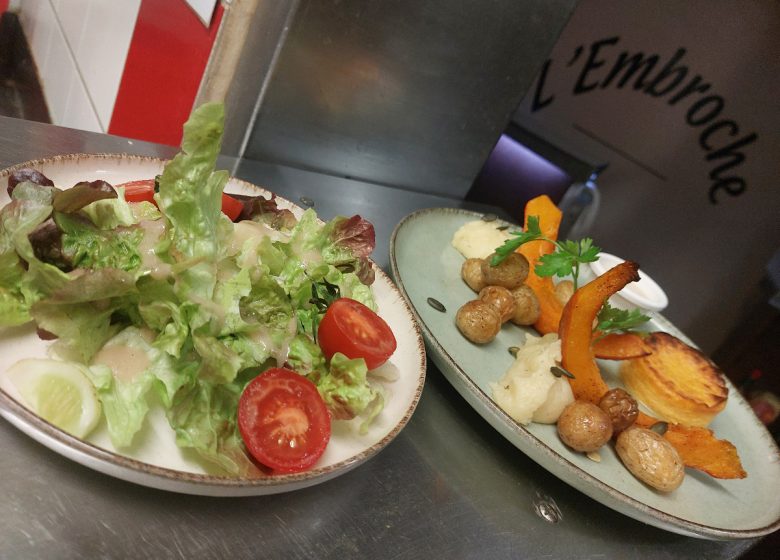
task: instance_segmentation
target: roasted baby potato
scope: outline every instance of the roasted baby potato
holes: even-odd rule
[[[464,281],[470,288],[476,292],[480,292],[487,284],[485,281],[482,269],[483,259],[475,258],[467,258],[464,262],[461,269],[461,276]]]
[[[514,315],[510,318],[513,323],[524,326],[531,325],[537,321],[541,312],[538,298],[532,289],[528,286],[524,284],[511,290],[513,296],[515,301],[515,308]]]
[[[507,289],[499,286],[487,286],[479,292],[479,299],[493,306],[498,312],[501,318],[502,323],[507,321],[514,316],[516,304],[515,299],[511,292]]]
[[[565,408],[558,419],[557,424],[558,433],[562,441],[572,449],[586,453],[596,451],[611,439],[613,432],[610,417],[601,408],[587,401],[574,401]]]
[[[638,416],[639,411],[637,402],[631,395],[621,388],[615,388],[605,393],[597,405],[608,414],[611,420],[614,434],[620,432],[631,426],[635,421]]]
[[[523,284],[528,274],[529,266],[527,258],[519,253],[511,253],[499,264],[493,267],[490,263],[495,254],[494,252],[482,262],[482,273],[485,279],[486,285],[492,285],[501,286],[511,290]]]
[[[677,451],[670,442],[660,435],[650,430],[636,426],[632,426],[619,434],[616,443],[616,452],[626,467],[639,479],[654,488],[662,492],[671,492],[681,485],[685,474],[684,465]]]
[[[483,344],[492,341],[501,329],[501,319],[499,314],[493,306],[481,300],[472,300],[463,305],[458,311],[456,317],[456,323],[457,327],[464,336],[471,341],[478,344]]]

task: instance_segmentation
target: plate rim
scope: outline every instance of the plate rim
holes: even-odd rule
[[[672,526],[685,530],[685,535],[716,540],[746,539],[764,536],[780,529],[780,515],[774,522],[759,528],[749,529],[728,529],[691,521],[657,509],[612,487],[591,475],[551,448],[505,412],[477,385],[444,349],[420,315],[407,292],[398,265],[395,248],[398,234],[408,223],[426,214],[447,214],[471,216],[479,220],[485,213],[459,208],[436,207],[417,210],[404,217],[395,227],[390,238],[390,260],[391,272],[398,288],[404,296],[423,332],[426,343],[434,347],[431,358],[442,373],[472,408],[468,396],[478,399],[493,418],[502,420],[504,425],[539,451],[599,492],[629,507],[668,525],[652,524],[659,528],[675,532]],[[632,515],[624,509],[620,509],[579,488],[546,466],[542,465],[509,439],[511,444],[546,470],[567,484],[616,511],[642,522],[648,523],[647,519],[641,519]],[[752,419],[764,433],[776,460],[780,461],[780,451],[764,425],[753,414]],[[453,384],[444,368],[439,366],[437,360],[441,355],[453,369],[463,385]],[[660,313],[654,312],[650,314],[666,327],[671,327],[675,332],[679,332],[686,341],[691,341]],[[480,410],[475,411],[503,436],[488,416]]]
[[[395,295],[410,324],[417,345],[416,352],[418,374],[413,396],[400,419],[385,436],[363,450],[334,464],[298,473],[275,475],[258,478],[236,477],[194,473],[150,464],[101,447],[63,431],[37,415],[0,388],[0,415],[27,435],[55,452],[96,471],[141,485],[181,493],[204,495],[248,496],[287,492],[321,483],[351,470],[376,455],[397,437],[410,420],[418,405],[423,391],[426,374],[427,360],[422,333],[410,305],[388,274],[370,258],[373,269]],[[0,170],[0,180],[17,170],[44,164],[53,165],[92,159],[119,162],[124,161],[164,165],[170,159],[123,153],[70,153],[28,160]],[[270,194],[294,208],[304,211],[300,206],[264,187],[230,176],[227,182],[240,185],[263,194]],[[105,464],[112,468],[112,474],[100,469],[96,464]],[[19,423],[38,434],[38,438],[21,427]],[[62,449],[68,449],[70,454],[63,454]]]

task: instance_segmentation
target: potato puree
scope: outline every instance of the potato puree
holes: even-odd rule
[[[560,341],[554,332],[541,338],[528,334],[524,345],[519,349],[514,362],[498,382],[490,384],[495,402],[514,419],[524,425],[531,422],[550,423],[556,422],[562,411],[574,398],[568,382],[565,377],[557,377],[551,373],[550,368],[561,362],[561,348]]]
[[[511,237],[507,232],[497,229],[502,223],[495,221],[488,222],[481,220],[476,220],[465,224],[458,229],[453,236],[452,243],[453,247],[457,250],[466,258],[486,258],[507,240]]]

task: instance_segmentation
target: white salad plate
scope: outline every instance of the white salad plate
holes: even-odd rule
[[[411,214],[396,226],[391,239],[391,271],[400,290],[411,305],[423,331],[429,356],[465,400],[502,435],[537,463],[573,487],[605,505],[637,520],[680,534],[715,540],[750,538],[768,534],[780,527],[780,453],[773,439],[742,397],[730,383],[728,405],[710,426],[717,438],[729,440],[735,445],[748,476],[739,480],[719,480],[689,468],[681,487],[669,494],[660,493],[641,483],[623,466],[610,444],[600,450],[601,463],[566,448],[557,435],[555,426],[533,423],[524,426],[512,419],[491,398],[490,383],[498,380],[514,361],[508,347],[522,345],[530,330],[506,323],[495,340],[485,345],[476,345],[464,338],[456,328],[455,315],[459,307],[476,296],[461,279],[460,272],[464,258],[450,245],[454,232],[465,223],[482,218],[481,214],[458,209],[426,209]],[[660,314],[653,313],[648,330],[666,331],[692,343]],[[609,386],[620,386],[616,362],[600,361],[602,373]],[[446,308],[442,313],[427,302],[428,298],[435,298]]]
[[[97,471],[141,485],[182,493],[217,496],[248,496],[286,492],[320,483],[347,472],[374,456],[397,436],[413,414],[422,392],[425,377],[426,359],[422,337],[409,307],[389,277],[375,264],[376,280],[372,286],[380,315],[392,329],[397,341],[397,349],[389,361],[371,374],[373,381],[381,386],[385,394],[385,406],[364,435],[359,432],[360,420],[334,422],[332,437],[324,454],[313,468],[307,472],[254,478],[227,477],[210,474],[193,454],[176,446],[174,434],[161,410],[151,409],[144,428],[136,435],[132,448],[117,450],[111,445],[104,422],[84,440],[69,435],[40,418],[5,391],[0,388],[0,415],[26,434],[57,453]],[[13,170],[27,167],[37,169],[63,189],[80,181],[101,179],[113,184],[154,177],[162,171],[165,161],[155,158],[110,154],[74,154],[26,162],[0,172],[0,208],[9,201],[6,189],[7,178]],[[49,344],[38,338],[34,325],[0,329],[0,374],[19,359],[34,357],[46,357]],[[271,196],[269,191],[232,177],[225,188],[226,193]],[[298,217],[304,210],[278,196],[278,206],[291,209]]]

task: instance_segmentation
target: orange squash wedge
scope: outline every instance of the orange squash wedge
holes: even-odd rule
[[[638,280],[638,264],[629,261],[620,264],[576,291],[563,310],[559,328],[561,342],[563,367],[575,376],[570,382],[575,398],[597,403],[608,388],[595,361],[595,355],[592,344],[592,324],[605,300],[630,282]],[[711,429],[671,424],[664,437],[676,448],[686,466],[700,470],[716,478],[732,479],[747,477],[735,447],[731,442],[716,439]],[[636,423],[647,428],[659,420],[641,413]]]
[[[525,282],[534,292],[539,300],[540,308],[540,315],[533,327],[542,335],[557,332],[563,306],[556,296],[553,282],[550,277],[539,277],[534,271],[538,260],[541,256],[554,252],[556,246],[548,241],[539,240],[527,242],[519,247],[518,252],[525,256],[529,263],[529,272]],[[562,217],[562,213],[547,195],[541,195],[527,202],[524,214],[524,226],[527,230],[529,216],[538,216],[541,233],[549,239],[556,240]]]

